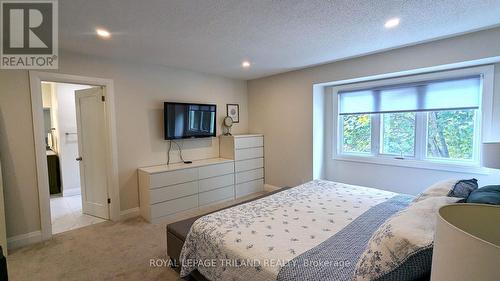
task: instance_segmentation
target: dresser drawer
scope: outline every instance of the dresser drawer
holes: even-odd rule
[[[243,160],[257,158],[262,158],[264,153],[263,147],[259,147],[257,148],[253,148],[239,149],[235,150],[235,160]]]
[[[175,199],[186,196],[198,193],[198,183],[195,181],[191,182],[175,185],[154,189],[150,190],[150,203],[153,204],[169,200]]]
[[[264,182],[263,178],[258,180],[252,181],[236,185],[235,188],[236,193],[236,197],[239,197],[247,195],[252,193],[261,192],[263,191]]]
[[[255,137],[251,137],[235,138],[234,141],[234,145],[235,149],[252,148],[257,147],[261,147],[264,145],[263,138],[262,136],[259,136]]]
[[[185,169],[154,174],[150,175],[150,189],[173,185],[197,180],[197,169],[193,168]]]
[[[258,169],[247,171],[236,173],[236,182],[237,184],[263,178],[264,176],[264,169],[262,168],[258,168]]]
[[[199,194],[199,205],[201,206],[220,201],[227,199],[233,199],[234,197],[234,185],[230,185],[232,186],[229,186],[205,192]]]
[[[264,167],[264,158],[257,158],[253,159],[238,161],[235,162],[235,172],[239,172],[251,170],[259,168]]]
[[[223,187],[225,187],[230,185],[234,185],[234,174],[230,173],[232,174],[205,179],[199,181],[199,192],[203,192]]]
[[[151,205],[151,217],[152,219],[168,215],[186,210],[198,207],[198,194],[193,195],[177,199],[164,202]]]
[[[227,163],[219,164],[206,166],[202,167],[199,168],[199,179],[203,179],[216,176],[229,174],[234,172],[234,162],[229,162]]]

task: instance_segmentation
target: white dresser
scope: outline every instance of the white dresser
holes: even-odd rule
[[[220,136],[220,157],[230,159],[234,159],[235,181],[235,196],[240,197],[257,192],[262,192],[264,189],[264,136],[260,134],[248,134],[246,135]]]
[[[147,221],[155,223],[172,215],[179,212],[233,199],[235,194],[234,159],[214,158],[195,161],[191,164],[178,163],[174,164],[148,167],[138,169],[140,201],[140,210],[141,214]]]

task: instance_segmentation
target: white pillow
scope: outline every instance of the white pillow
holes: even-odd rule
[[[436,216],[439,208],[445,205],[457,202],[460,198],[454,197],[440,196],[438,197],[431,197],[412,204],[407,208],[394,215],[390,218],[375,231],[368,243],[367,248],[361,256],[356,266],[354,276],[354,280],[358,281],[381,280],[412,280],[421,277],[430,272],[432,255],[432,250],[436,220]]]
[[[423,200],[427,198],[439,196],[448,196],[448,195],[455,185],[459,180],[455,179],[448,179],[446,180],[440,181],[434,184],[429,187],[413,200],[415,203],[419,201]]]
[[[441,196],[457,197],[467,199],[471,192],[478,188],[478,183],[477,179],[474,178],[470,179],[464,179],[460,180],[452,179],[441,181],[433,185],[428,188],[416,198],[412,202],[417,202],[425,199],[430,197]]]

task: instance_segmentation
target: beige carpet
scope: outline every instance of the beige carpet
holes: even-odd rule
[[[166,258],[166,242],[164,225],[157,225],[149,224],[141,218],[134,218],[121,222],[106,222],[55,235],[51,240],[13,251],[8,257],[8,271],[10,280],[179,280],[178,274],[170,268],[151,268],[148,261],[152,258]]]
[[[118,222],[109,221],[54,235],[51,240],[24,247],[10,252],[8,258],[8,267],[9,279],[14,281],[21,280],[139,280],[181,280],[176,272],[167,267],[150,267],[150,259],[159,258],[166,259],[166,239],[165,228],[166,224],[192,216],[212,211],[228,205],[235,201],[188,213],[185,213],[162,224],[149,224],[140,217]]]

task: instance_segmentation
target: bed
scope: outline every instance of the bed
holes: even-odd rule
[[[282,190],[205,215],[178,222],[167,226],[167,253],[177,264],[181,277],[193,276],[197,279],[212,280],[351,280],[356,265],[374,231],[388,218],[409,205],[414,197],[376,189],[321,180],[316,180],[293,188]]]

